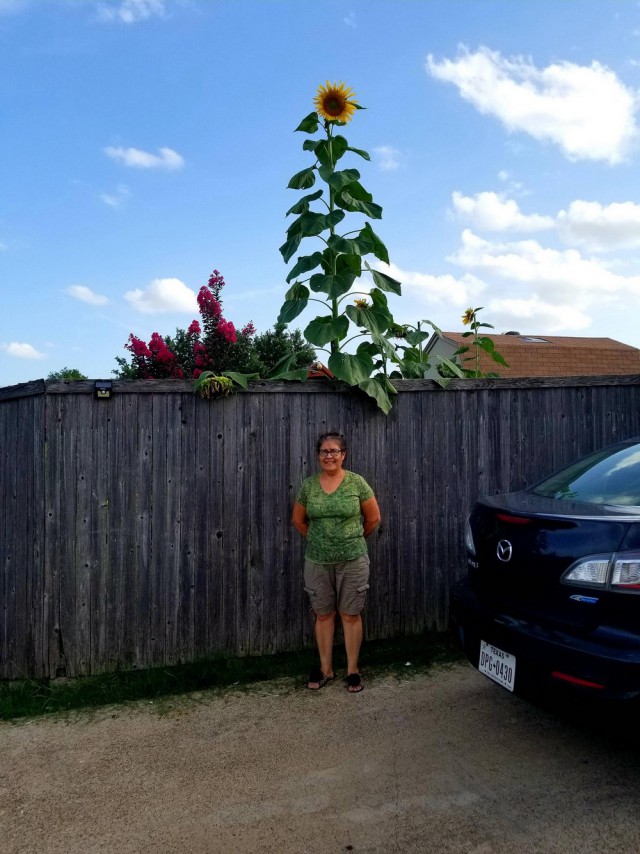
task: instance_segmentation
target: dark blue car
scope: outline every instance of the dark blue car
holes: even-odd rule
[[[562,470],[533,487],[520,492],[483,498],[477,502],[466,525],[468,575],[452,589],[452,621],[467,656],[475,667],[508,690],[559,683],[600,697],[625,699],[640,695],[640,439],[633,439],[599,451]]]

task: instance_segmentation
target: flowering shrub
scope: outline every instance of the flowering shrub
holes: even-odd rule
[[[119,368],[113,373],[120,378],[134,379],[167,378],[199,378],[205,371],[219,375],[228,371],[266,376],[283,356],[293,355],[295,368],[306,368],[316,357],[314,349],[305,343],[298,332],[287,333],[282,325],[258,337],[254,324],[250,321],[238,331],[232,322],[223,317],[221,292],[226,283],[219,270],[214,270],[208,280],[208,284],[201,287],[197,299],[201,320],[194,319],[186,330],[178,328],[174,336],[163,337],[157,332],[153,333],[148,344],[131,333],[125,347],[131,355],[129,359],[116,357]]]
[[[184,374],[178,363],[175,355],[168,347],[166,343],[158,333],[153,334],[148,344],[131,334],[124,347],[132,353],[131,367],[136,377],[145,379],[154,378],[182,378]]]

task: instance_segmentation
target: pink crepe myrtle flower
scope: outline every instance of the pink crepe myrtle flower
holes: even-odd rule
[[[217,332],[229,343],[235,343],[237,340],[237,336],[234,324],[232,322],[221,319],[217,326]]]
[[[212,289],[216,288],[220,290],[225,286],[225,282],[223,277],[216,268],[214,269],[208,280],[208,286]]]
[[[222,312],[220,304],[207,286],[202,286],[198,294],[197,301],[203,318],[209,318],[216,319],[220,317]]]
[[[127,349],[138,359],[144,359],[151,358],[151,353],[145,342],[135,336],[131,333],[125,347]]]

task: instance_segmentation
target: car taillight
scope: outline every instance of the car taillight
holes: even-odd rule
[[[594,556],[582,560],[571,567],[563,576],[562,580],[571,583],[604,586],[606,585],[610,563],[610,556]]]
[[[640,555],[636,554],[623,557],[618,555],[614,561],[611,578],[611,584],[612,588],[626,589],[631,590],[640,590]]]
[[[471,554],[475,555],[476,553],[471,526],[470,523],[469,518],[467,518],[464,529],[464,542],[467,549]]]
[[[612,590],[635,592],[640,592],[640,552],[626,552],[609,555],[595,555],[584,558],[572,565],[563,575],[561,580],[565,583],[600,587],[608,587]]]

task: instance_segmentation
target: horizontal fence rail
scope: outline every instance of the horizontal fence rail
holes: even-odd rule
[[[365,614],[366,637],[383,638],[447,627],[449,586],[466,571],[461,529],[476,496],[523,488],[576,458],[608,443],[640,434],[640,377],[609,377],[454,381],[446,392],[430,381],[399,381],[393,410],[386,417],[363,395],[319,379],[305,383],[256,383],[247,391],[209,402],[194,396],[189,381],[114,381],[110,400],[95,399],[93,382],[36,382],[0,389],[0,679],[78,676],[191,661],[210,656],[261,654],[304,648],[313,642],[312,624],[302,588],[303,542],[289,523],[291,508],[300,480],[316,470],[315,442],[319,433],[337,428],[348,437],[347,467],[363,475],[376,491],[384,520],[370,541],[372,584]]]

